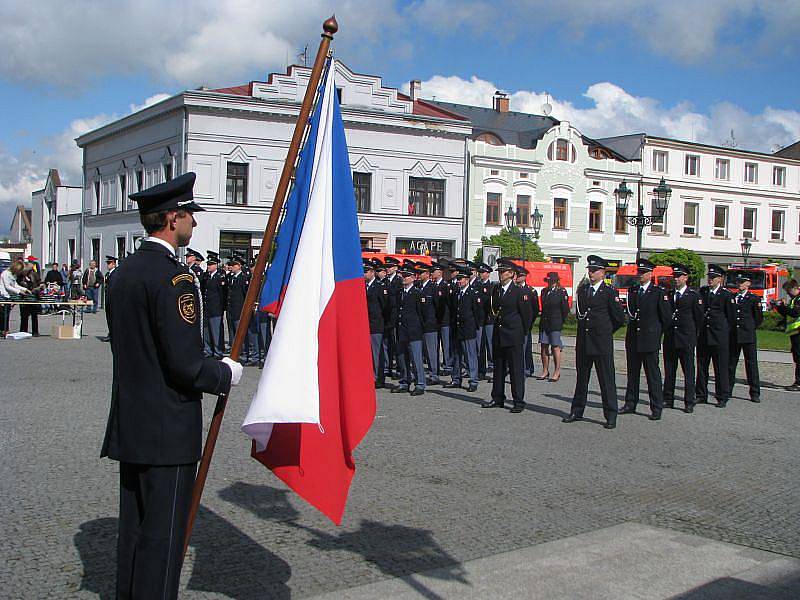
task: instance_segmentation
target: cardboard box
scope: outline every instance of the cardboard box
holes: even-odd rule
[[[57,339],[80,339],[81,335],[81,326],[79,325],[74,326],[68,325],[63,325],[59,326],[53,326],[51,336]]]

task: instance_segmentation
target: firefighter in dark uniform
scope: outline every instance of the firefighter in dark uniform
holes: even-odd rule
[[[615,429],[618,409],[615,378],[613,333],[624,324],[625,318],[616,290],[604,282],[607,261],[596,255],[587,256],[589,281],[578,288],[575,298],[578,327],[576,345],[576,372],[577,379],[570,413],[562,422],[569,423],[581,420],[586,406],[591,368],[594,366],[600,386],[606,429]]]
[[[437,316],[436,293],[436,287],[430,278],[431,266],[420,262],[414,265],[419,278],[417,284],[421,294],[421,300],[424,319],[423,324],[423,349],[427,367],[426,376],[428,385],[442,385],[439,374],[439,322]]]
[[[204,306],[205,328],[205,334],[204,338],[206,355],[222,359],[225,347],[224,338],[223,316],[227,299],[227,276],[218,270],[219,256],[214,252],[208,250],[207,267],[201,278],[201,289]]]
[[[229,359],[221,361],[203,357],[199,301],[192,272],[175,258],[177,249],[189,242],[195,223],[193,213],[204,210],[193,202],[194,173],[189,173],[129,197],[138,203],[141,222],[148,235],[135,253],[122,263],[114,275],[114,284],[109,291],[107,313],[113,358],[113,373],[111,407],[101,455],[120,462],[120,498],[116,594],[117,598],[177,598],[183,545],[197,462],[202,454],[202,393],[225,394],[241,378],[242,366]]]
[[[629,321],[625,339],[627,366],[627,381],[624,404],[618,414],[635,413],[639,399],[640,375],[643,366],[648,387],[651,414],[649,420],[661,420],[663,405],[663,385],[659,362],[659,353],[662,341],[662,334],[672,323],[668,292],[651,281],[655,265],[647,259],[638,259],[637,266],[641,284],[629,287],[627,307]]]
[[[232,345],[238,327],[249,285],[249,279],[243,268],[243,258],[238,255],[234,255],[231,260],[231,271],[228,282],[226,310],[229,315],[231,324],[230,335]],[[245,336],[241,352],[242,364],[246,366],[254,366],[258,364],[257,355],[257,333],[249,329]]]
[[[455,276],[459,289],[451,297],[452,328],[454,333],[455,343],[453,347],[456,364],[466,363],[469,380],[468,392],[475,392],[478,388],[478,358],[477,337],[478,325],[485,319],[485,312],[482,298],[473,288],[468,285],[469,271],[465,270],[457,270]],[[460,388],[462,379],[461,368],[452,371],[452,381],[444,387],[453,388]]]
[[[493,349],[494,367],[491,400],[484,403],[482,408],[504,407],[506,399],[505,392],[505,373],[510,372],[511,389],[513,403],[511,413],[521,413],[525,407],[524,397],[525,383],[522,350],[526,332],[530,331],[533,317],[529,295],[514,283],[518,268],[512,263],[499,259],[497,270],[500,280],[494,289],[490,300],[495,319],[495,325],[493,335]]]
[[[107,271],[105,275],[104,288],[104,295],[103,306],[106,307],[108,302],[109,291],[112,284],[112,278],[117,266],[118,260],[116,256],[106,255],[106,261]],[[104,342],[110,342],[110,335],[107,335],[99,339]]]
[[[452,349],[451,314],[450,303],[451,297],[449,284],[443,279],[444,265],[435,262],[432,266],[431,279],[434,285],[436,313],[438,323],[439,335],[439,341],[442,352],[442,374],[451,374],[452,356]]]
[[[375,264],[368,259],[364,259],[364,276],[365,282],[369,325],[375,384],[376,389],[385,387],[385,376],[382,369],[379,369],[381,363],[380,358],[385,327],[384,316],[388,299],[388,289],[375,277]]]
[[[529,299],[531,305],[532,317],[531,323],[534,324],[539,315],[540,311],[538,292],[527,284],[527,278],[530,272],[523,267],[519,267],[518,273],[516,279],[516,284],[525,292]],[[533,376],[534,368],[531,330],[528,330],[523,345],[523,359],[525,376],[529,377]]]
[[[203,274],[203,270],[200,263],[202,263],[205,259],[202,254],[197,251],[190,248],[186,248],[185,263],[191,270],[196,277],[201,280]]]
[[[729,373],[730,331],[735,319],[735,296],[723,286],[725,271],[718,265],[710,264],[708,268],[708,285],[700,288],[700,302],[704,311],[704,325],[701,329],[698,340],[696,390],[697,403],[707,403],[709,366],[713,362],[715,380],[715,393],[718,407],[723,408],[726,404],[730,393]]]
[[[699,334],[704,324],[704,313],[701,306],[699,293],[688,287],[689,268],[685,265],[677,264],[673,266],[675,289],[669,296],[672,316],[671,323],[665,328],[663,345],[665,370],[663,399],[665,408],[674,408],[675,387],[678,364],[680,363],[684,378],[684,412],[693,413],[695,402],[695,351]]]
[[[387,255],[384,259],[388,275],[382,280],[389,293],[388,317],[385,321],[386,328],[383,341],[383,362],[386,375],[393,377],[398,366],[397,361],[397,333],[396,329],[397,317],[397,309],[400,291],[403,287],[402,278],[397,272],[400,264],[400,260]]]
[[[424,394],[426,382],[423,360],[423,330],[424,316],[422,308],[422,295],[418,288],[414,286],[415,272],[409,267],[401,267],[397,272],[402,278],[402,287],[398,296],[396,329],[397,333],[397,356],[399,372],[399,385],[392,390],[393,393],[408,392],[416,371],[416,383],[411,395],[415,396]]]
[[[735,375],[740,354],[744,355],[746,377],[749,388],[750,400],[755,403],[760,403],[760,383],[757,352],[757,336],[756,331],[763,321],[763,313],[760,297],[749,292],[751,277],[744,272],[738,276],[738,284],[739,290],[735,297],[735,320],[732,324],[730,345],[729,364],[729,395],[731,397],[735,383]]]
[[[492,350],[494,323],[494,316],[490,308],[490,300],[492,292],[496,284],[490,280],[490,276],[493,270],[488,264],[482,262],[478,264],[478,285],[480,289],[482,303],[484,308],[485,314],[481,329],[481,337],[478,341],[479,347],[479,379],[486,379],[488,374],[493,370],[493,359]]]

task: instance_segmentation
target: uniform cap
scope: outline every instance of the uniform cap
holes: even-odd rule
[[[723,268],[718,265],[714,264],[708,264],[708,277],[724,277],[726,272]]]
[[[651,272],[655,269],[655,265],[650,261],[641,257],[637,262],[637,268],[640,274],[641,273]]]
[[[469,269],[459,268],[454,270],[453,274],[456,279],[464,278],[468,278],[470,275]]]
[[[560,281],[560,278],[557,272],[548,272],[546,277],[545,278],[545,282],[556,282]]]
[[[752,282],[751,277],[748,273],[744,272],[738,274],[737,278],[737,282],[750,281]]]
[[[478,272],[483,273],[489,273],[493,272],[493,269],[487,264],[483,262],[482,262],[477,265]]]
[[[673,264],[673,275],[676,276],[685,275],[689,275],[689,269],[687,265],[681,264]]]
[[[207,252],[207,258],[206,262],[209,264],[218,264],[219,262],[219,256],[216,252],[209,250]]]
[[[205,257],[199,252],[190,248],[187,247],[186,252],[187,256],[190,255],[194,256],[197,260],[201,262],[205,261]]]
[[[528,276],[529,272],[526,268],[519,266],[518,266],[516,270],[516,272],[518,276],[523,275]]]
[[[109,255],[106,255],[106,262],[115,262],[118,260],[117,257]]]
[[[398,266],[401,264],[400,260],[394,257],[390,256],[385,256],[383,262],[388,266]]]
[[[413,276],[415,273],[415,271],[413,267],[403,266],[398,268],[398,273],[403,277],[409,276]]]
[[[363,263],[363,269],[364,273],[368,272],[369,271],[374,271],[374,267],[371,262],[367,261]]]
[[[608,266],[608,262],[600,256],[594,255],[589,255],[587,258],[587,268],[592,269],[606,269]]]
[[[188,172],[171,180],[130,195],[130,200],[137,202],[140,214],[149,214],[169,210],[183,209],[192,212],[197,212],[206,210],[193,201],[193,187],[196,177],[195,173]]]

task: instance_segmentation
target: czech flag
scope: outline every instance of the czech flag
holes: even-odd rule
[[[336,523],[340,524],[355,467],[352,453],[368,431],[374,419],[376,406],[365,289],[353,186],[344,129],[334,83],[333,62],[329,62],[305,146],[301,152],[294,185],[276,242],[276,250],[263,289],[259,308],[279,315],[258,388],[241,429],[253,439],[252,456],[269,468],[292,489]]]

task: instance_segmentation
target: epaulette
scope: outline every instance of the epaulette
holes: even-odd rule
[[[172,282],[173,286],[177,286],[180,282],[185,281],[190,282],[188,283],[194,284],[194,278],[192,274],[186,273],[182,273],[172,278]]]

